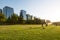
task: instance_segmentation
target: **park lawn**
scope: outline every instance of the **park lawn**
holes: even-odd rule
[[[60,40],[60,26],[53,26],[51,25],[43,28],[46,28],[44,29],[40,26],[42,25],[1,25],[0,28],[0,40]]]

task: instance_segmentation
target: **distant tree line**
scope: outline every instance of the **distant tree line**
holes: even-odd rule
[[[53,22],[52,25],[59,26],[60,26],[60,22]]]
[[[34,20],[23,20],[23,18],[22,17],[15,14],[15,13],[10,16],[11,17],[6,18],[6,16],[2,13],[0,13],[0,25],[5,24],[43,24],[41,25],[46,24],[48,23],[44,21],[46,20],[37,19],[39,18],[34,18]],[[48,22],[50,22],[49,19]]]

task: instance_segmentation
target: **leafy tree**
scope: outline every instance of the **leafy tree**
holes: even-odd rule
[[[53,22],[52,25],[59,26],[60,26],[60,22]]]
[[[27,23],[25,22],[27,21],[22,18],[24,17],[20,15],[18,18],[18,23],[23,24]]]
[[[34,18],[34,23],[36,24],[40,24],[41,23],[41,19],[37,18]]]
[[[40,23],[42,26],[42,28],[45,23],[46,26],[46,23],[44,19],[40,21],[42,22]]]
[[[13,24],[17,24],[18,20],[18,15],[14,14],[13,14],[7,19],[7,23]]]
[[[0,24],[1,24],[5,23],[6,19],[7,18],[3,15],[5,14],[0,13]]]
[[[51,23],[51,21],[50,20],[46,20],[46,23]]]
[[[21,23],[19,24],[23,23],[23,18],[19,16],[18,19],[18,23]]]
[[[6,21],[7,24],[10,24],[11,22],[11,18],[9,16],[8,19]]]

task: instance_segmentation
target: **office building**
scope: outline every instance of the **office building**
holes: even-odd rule
[[[0,13],[2,13],[2,9],[0,9]]]
[[[28,14],[26,14],[27,21],[28,20],[32,20],[32,16]]]
[[[25,10],[21,10],[20,14],[20,18],[21,17],[24,19],[22,20],[26,20],[26,11]]]
[[[3,13],[7,18],[11,16],[14,12],[13,8],[6,6],[3,8]]]

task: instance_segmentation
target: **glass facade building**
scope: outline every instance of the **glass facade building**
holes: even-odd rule
[[[26,20],[26,11],[25,10],[21,10],[20,14],[20,18],[21,17],[24,19],[22,20]]]
[[[7,18],[11,16],[14,12],[13,8],[6,6],[3,8],[3,13]]]
[[[28,14],[26,16],[27,20],[32,20],[32,16]]]
[[[2,9],[0,9],[0,13],[2,13]]]

